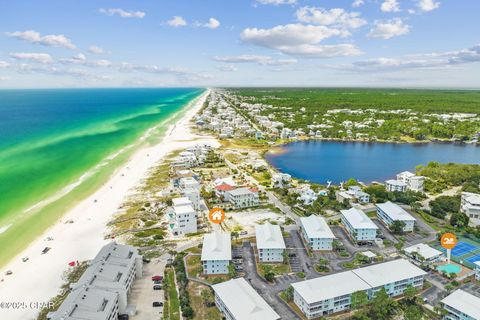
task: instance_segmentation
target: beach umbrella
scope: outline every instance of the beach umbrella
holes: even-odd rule
[[[68,265],[73,267],[73,265],[74,267],[76,263],[74,262],[76,261],[71,261],[73,262],[69,262]]]

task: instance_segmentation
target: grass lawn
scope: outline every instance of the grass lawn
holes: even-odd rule
[[[190,276],[198,277],[202,274],[203,270],[202,264],[201,261],[201,256],[199,255],[191,255],[186,258],[187,264],[187,271]]]
[[[263,266],[266,266],[271,267],[275,275],[280,275],[285,274],[291,272],[291,270],[289,264],[279,263],[259,263],[258,266],[258,271],[261,276],[264,277],[264,270]]]
[[[190,299],[190,304],[195,313],[193,320],[198,320],[206,319],[213,320],[221,320],[222,318],[221,314],[216,306],[207,307],[203,302],[201,295],[202,290],[212,290],[206,286],[190,280],[187,288],[189,293]],[[212,295],[213,298],[213,292]]]
[[[167,295],[167,299],[166,303],[168,303],[168,320],[180,320],[179,300],[174,278],[175,278],[174,270],[171,269],[166,270],[165,283],[166,288],[165,288]],[[164,314],[164,318],[167,316]]]

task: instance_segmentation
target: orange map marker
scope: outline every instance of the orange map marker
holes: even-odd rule
[[[456,235],[452,233],[445,233],[441,236],[440,243],[441,241],[441,246],[446,249],[447,253],[447,263],[450,263],[451,253],[451,249],[453,249],[456,245],[458,241]]]
[[[209,220],[213,223],[218,224],[222,223],[225,219],[225,213],[223,209],[216,207],[214,208],[212,208],[209,212]]]

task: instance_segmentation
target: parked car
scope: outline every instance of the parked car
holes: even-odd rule
[[[142,259],[144,263],[150,263],[151,261],[151,260],[147,258],[144,258]]]
[[[246,235],[249,233],[246,231],[242,231],[238,234],[241,235]]]
[[[288,256],[291,257],[296,257],[296,253],[289,253]]]
[[[160,285],[154,285],[153,288],[153,290],[162,290],[162,286]]]
[[[127,320],[129,319],[129,315],[125,314],[122,314],[118,316],[118,320]]]
[[[23,257],[22,260],[24,262],[28,261],[29,259],[29,257]]]
[[[161,281],[163,280],[163,276],[157,275],[153,276],[152,276],[151,280],[154,281]]]
[[[50,251],[51,248],[50,247],[46,247],[42,250],[42,254],[46,254],[49,250]]]
[[[161,307],[163,306],[163,302],[160,302],[156,301],[152,303],[152,306],[155,307]]]
[[[155,280],[153,283],[156,285],[161,285],[162,283],[162,281],[160,280]]]
[[[7,275],[11,275],[14,273],[10,270],[8,270],[8,272],[7,270],[5,274]]]

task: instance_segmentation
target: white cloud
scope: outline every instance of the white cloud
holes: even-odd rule
[[[140,19],[145,17],[146,13],[141,11],[127,11],[120,8],[102,8],[98,10],[100,11],[98,12],[111,16],[117,15],[123,18],[138,18]]]
[[[52,63],[53,61],[52,57],[49,54],[45,53],[10,53],[9,56],[15,59],[20,60],[27,60],[44,64]]]
[[[398,71],[408,69],[442,69],[451,67],[457,65],[472,63],[480,63],[480,44],[469,48],[456,51],[437,53],[421,54],[406,56],[402,58],[389,58],[383,57],[361,61],[358,61],[351,64],[330,66],[328,67],[335,69],[356,72],[387,72]]]
[[[93,45],[88,48],[88,51],[93,54],[100,54],[104,53],[104,50],[102,48],[95,45]]]
[[[172,19],[167,21],[167,24],[173,27],[179,27],[186,26],[187,24],[186,20],[183,17],[179,16],[174,16]]]
[[[398,12],[400,11],[400,7],[398,1],[396,0],[386,0],[381,4],[381,8],[380,6],[382,12]]]
[[[68,58],[60,59],[59,62],[63,64],[70,64],[81,65],[89,67],[110,67],[113,63],[108,60],[103,59],[99,60],[88,60],[86,56],[84,54],[80,53],[70,58]]]
[[[361,53],[355,46],[350,44],[324,45],[319,44],[322,40],[336,36],[344,37],[351,34],[347,31],[323,26],[296,24],[290,24],[286,25],[281,25],[268,29],[246,28],[241,34],[241,39],[243,42],[278,50],[283,53],[291,55],[297,55],[320,58],[324,58],[336,56],[346,56],[357,55]]]
[[[40,44],[46,46],[59,47],[63,47],[69,49],[74,49],[76,48],[72,41],[63,35],[48,35],[42,36],[39,32],[32,30],[28,30],[24,31],[6,32],[7,36],[26,41],[31,43]]]
[[[333,26],[356,29],[364,25],[368,22],[360,17],[360,13],[356,12],[348,12],[341,8],[335,8],[328,10],[323,8],[309,7],[303,7],[297,10],[296,15],[297,19],[302,22],[328,26]]]
[[[5,81],[9,79],[9,78],[4,76],[0,76],[0,81]]]
[[[352,7],[357,8],[364,5],[365,1],[364,3],[364,0],[356,0],[352,3]]]
[[[4,61],[0,61],[0,70],[1,68],[5,68],[9,67],[10,64],[8,62]]]
[[[422,11],[427,12],[432,11],[440,7],[440,2],[432,0],[419,0],[417,4],[418,8]]]
[[[254,55],[244,54],[246,55],[226,56],[214,56],[213,59],[218,62],[235,63],[257,63],[263,65],[282,65],[293,64],[298,61],[295,59],[275,59],[269,56],[259,55]]]
[[[203,27],[209,28],[211,29],[215,29],[219,27],[220,26],[220,22],[217,19],[213,18],[209,18],[208,22],[200,25]]]
[[[296,4],[297,2],[297,0],[257,0],[256,2],[261,4],[268,5],[274,5],[291,4]]]
[[[238,68],[233,65],[222,65],[218,67],[219,70],[223,72],[233,72],[238,71]]]
[[[385,21],[375,21],[374,26],[368,34],[368,37],[373,38],[389,39],[394,37],[408,34],[410,30],[410,26],[403,23],[403,21],[399,18],[396,18]]]

